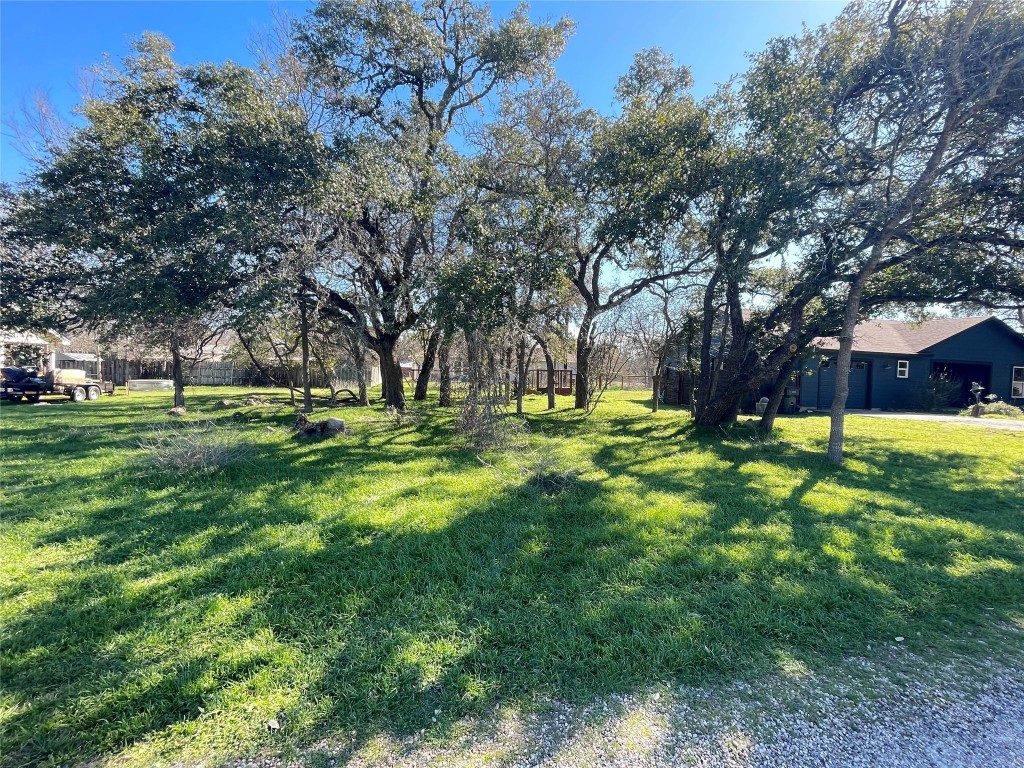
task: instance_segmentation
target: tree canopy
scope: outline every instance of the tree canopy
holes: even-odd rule
[[[103,69],[99,91],[82,102],[79,126],[62,134],[23,186],[3,191],[4,258],[0,270],[8,300],[5,323],[33,328],[65,322],[89,324],[111,337],[144,334],[179,358],[180,349],[213,326],[231,325],[242,337],[292,317],[300,324],[302,349],[324,328],[378,357],[387,405],[406,407],[399,352],[406,337],[423,338],[423,367],[415,396],[422,397],[436,355],[450,383],[449,352],[460,333],[469,353],[516,361],[507,374],[521,400],[528,359],[538,344],[548,360],[555,340],[576,350],[576,407],[589,410],[591,364],[602,328],[629,306],[686,295],[688,347],[696,358],[694,420],[707,427],[728,424],[758,387],[782,385],[815,336],[839,335],[840,347],[830,457],[841,460],[845,385],[855,324],[868,315],[937,305],[1014,311],[1024,305],[1024,133],[1024,9],[986,0],[855,2],[831,24],[772,42],[751,57],[750,68],[706,98],[694,98],[690,70],[658,49],[640,51],[615,88],[616,108],[607,116],[585,107],[553,68],[574,26],[570,19],[535,24],[522,5],[500,19],[469,0],[323,0],[299,21],[280,27],[280,48],[255,70],[233,64],[179,66],[166,39],[146,34],[123,62]],[[647,327],[641,335],[660,372],[671,340]]]

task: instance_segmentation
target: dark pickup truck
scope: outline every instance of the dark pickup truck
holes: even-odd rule
[[[38,402],[43,396],[50,395],[64,396],[75,402],[98,399],[103,392],[113,393],[113,385],[109,382],[97,381],[86,377],[85,372],[77,369],[57,369],[40,377],[36,369],[8,367],[3,369],[3,379],[0,395],[11,402],[18,402],[24,399],[30,402]]]

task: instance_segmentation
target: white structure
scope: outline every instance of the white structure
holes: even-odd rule
[[[55,331],[49,330],[45,336],[29,331],[20,331],[5,329],[0,329],[0,367],[6,366],[8,362],[8,346],[27,346],[38,347],[40,351],[40,358],[44,358],[47,369],[52,370],[57,367],[56,355],[59,347],[68,344],[68,340]]]

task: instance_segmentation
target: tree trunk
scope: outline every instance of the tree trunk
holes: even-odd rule
[[[463,406],[465,412],[474,414],[478,411],[480,389],[483,377],[483,364],[480,358],[480,348],[478,334],[474,332],[464,333],[466,342],[468,377],[468,386],[466,400]]]
[[[299,296],[301,346],[301,376],[303,391],[303,403],[302,412],[310,414],[313,410],[309,364],[310,359],[309,344],[308,309],[305,297]]]
[[[660,399],[661,375],[662,366],[659,362],[652,377],[652,413],[656,413],[659,411]]]
[[[353,360],[356,370],[357,394],[359,405],[364,406],[369,405],[368,394],[368,367],[366,361],[366,349],[361,339],[358,339],[352,348],[353,356]]]
[[[418,401],[422,401],[426,399],[427,391],[431,374],[433,369],[440,336],[440,330],[434,330],[430,336],[425,350],[421,368],[416,384],[414,392],[414,400]]]
[[[385,337],[377,340],[373,348],[379,358],[382,381],[383,398],[386,406],[390,406],[400,410],[405,410],[406,404],[404,389],[404,382],[400,363],[395,353],[398,340],[390,337]]]
[[[855,328],[858,320],[861,295],[866,283],[859,275],[852,285],[847,301],[843,324],[839,337],[839,350],[837,355],[834,396],[830,410],[830,431],[827,452],[828,461],[837,464],[842,464],[845,433],[845,408],[849,391],[849,377],[852,366],[852,358]]]
[[[703,311],[701,323],[701,338],[699,352],[699,358],[698,377],[695,397],[692,404],[692,411],[696,419],[701,418],[711,398],[711,388],[715,362],[711,354],[715,322],[717,318],[716,309],[716,293],[720,276],[717,272],[712,275],[706,288],[703,300]]]
[[[707,349],[702,348],[702,360],[701,387],[707,387],[698,393],[702,403],[696,411],[695,423],[700,426],[716,426],[733,422],[737,418],[743,400],[752,388],[760,385],[754,376],[744,377],[740,380],[736,379],[734,365],[742,366],[743,362],[735,363],[732,349],[726,356],[726,351],[731,343],[736,342],[734,335],[730,333],[729,315],[723,323],[719,339],[717,358],[710,356],[710,337],[706,337],[702,344],[708,344]],[[725,372],[726,386],[719,392],[723,369],[728,364],[731,368]],[[709,368],[705,374],[705,359]]]
[[[777,375],[764,412],[759,425],[759,429],[764,432],[772,432],[775,420],[791,376],[796,366],[796,359],[792,358],[783,364]]]
[[[517,365],[517,373],[515,390],[516,400],[516,415],[522,415],[524,411],[523,407],[526,384],[527,356],[526,350],[527,338],[524,336],[520,338],[516,351]]]
[[[511,347],[506,347],[501,354],[501,368],[503,381],[501,387],[502,394],[504,399],[505,405],[509,404],[511,400],[512,388],[509,373],[511,366],[511,361],[514,353]],[[492,370],[492,379],[497,377],[494,355],[491,354],[490,359]]]
[[[547,374],[547,410],[554,410],[556,407],[556,391],[555,368],[554,360],[547,350],[543,349]]]
[[[589,366],[593,340],[592,335],[594,318],[590,309],[588,309],[582,320],[577,338],[576,353],[576,372],[574,408],[587,410],[589,406],[590,393],[589,380]]]
[[[555,375],[555,365],[554,360],[550,353],[546,342],[539,336],[534,336],[535,339],[544,357],[545,364],[547,375],[546,392],[547,396],[547,409],[552,410],[556,408]]]
[[[731,423],[737,418],[745,391],[725,394],[713,397],[695,417],[694,421],[698,426],[707,427]]]
[[[729,334],[728,317],[723,324],[719,342],[717,358],[712,358],[713,362],[710,381],[708,399],[710,400],[714,399],[721,376],[722,369],[726,362],[726,351],[729,341]]]
[[[884,237],[872,249],[872,255],[854,278],[847,299],[842,328],[839,337],[840,344],[837,359],[835,392],[830,411],[830,432],[827,453],[828,461],[841,465],[843,458],[845,419],[845,408],[849,390],[849,376],[852,366],[852,358],[855,330],[859,317],[861,298],[867,284],[883,254],[885,244],[889,239]]]
[[[341,332],[342,347],[350,353],[354,365],[357,390],[358,405],[365,406],[369,405],[368,392],[370,377],[367,362],[367,346],[365,336],[361,331],[354,329],[346,329]]]
[[[171,345],[172,365],[172,377],[174,385],[174,407],[185,407],[184,386],[184,373],[180,348],[176,341]]]
[[[439,389],[439,405],[442,407],[452,407],[452,395],[450,357],[450,338],[448,334],[444,334],[440,342],[438,352],[439,378],[440,376]]]

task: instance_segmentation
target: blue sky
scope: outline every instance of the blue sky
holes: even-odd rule
[[[232,60],[245,64],[252,61],[246,45],[254,33],[269,23],[274,3],[250,1],[58,2],[4,0],[0,5],[0,112],[5,120],[0,155],[0,179],[15,182],[26,167],[13,145],[6,122],[34,92],[45,92],[60,111],[68,113],[76,102],[81,73],[107,54],[117,57],[127,52],[130,40],[145,31],[160,31],[175,43],[177,59],[183,63]],[[817,25],[833,19],[842,8],[843,2],[763,1],[671,2],[579,1],[533,2],[530,14],[536,19],[554,19],[567,14],[577,21],[577,31],[556,67],[559,75],[575,87],[586,104],[606,113],[611,108],[614,83],[627,69],[636,50],[660,46],[692,69],[698,97],[746,68],[746,53],[759,50],[769,38],[800,32],[802,24]],[[305,2],[277,3],[293,16],[301,16],[311,5]],[[514,6],[510,3],[492,3],[496,15],[503,15]]]

